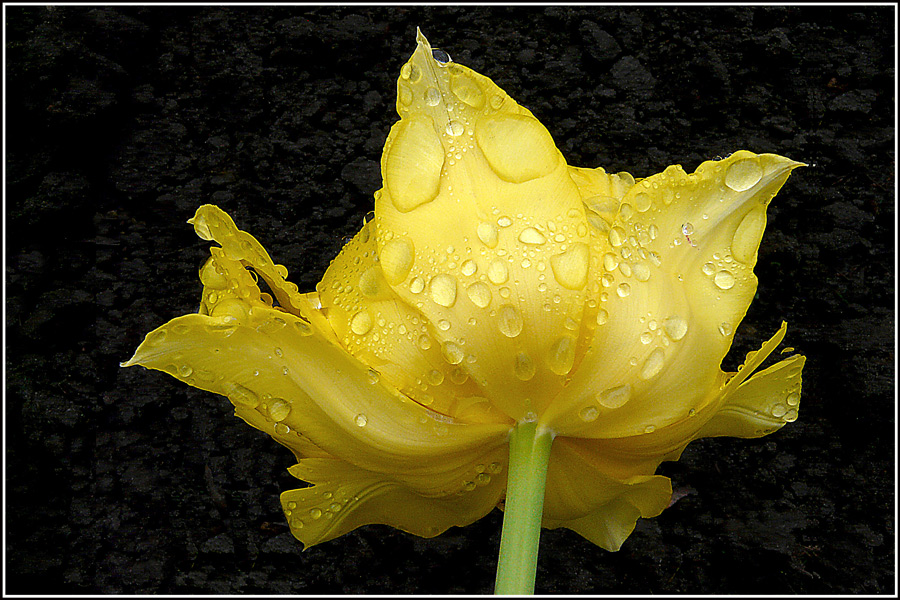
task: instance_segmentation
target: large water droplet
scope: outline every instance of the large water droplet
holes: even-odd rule
[[[450,120],[445,127],[446,134],[453,137],[456,137],[460,135],[464,132],[465,128],[463,124],[455,120]]]
[[[484,282],[475,282],[467,287],[467,294],[470,300],[477,306],[481,308],[485,308],[490,304],[492,297],[490,289]]]
[[[607,310],[600,308],[597,313],[596,321],[598,325],[602,325],[608,322],[609,314]]]
[[[428,373],[427,378],[428,382],[433,386],[438,386],[443,382],[444,378],[444,374],[440,371],[436,369],[433,369]]]
[[[587,406],[582,408],[579,414],[580,419],[585,422],[593,422],[598,418],[599,414],[599,410],[594,406]]]
[[[729,166],[725,176],[725,184],[733,190],[739,192],[747,190],[755,186],[761,180],[763,172],[756,158],[750,158],[737,161],[733,163]]]
[[[424,290],[425,284],[424,280],[419,276],[413,278],[410,282],[409,288],[411,293],[415,294],[419,294]]]
[[[490,281],[496,284],[504,284],[508,279],[508,268],[506,264],[503,260],[497,259],[490,264],[488,271],[488,277]]]
[[[744,264],[752,264],[761,240],[766,224],[766,211],[765,206],[759,206],[747,213],[737,228],[734,235],[731,249],[733,257]]]
[[[617,255],[613,253],[609,252],[603,255],[603,265],[606,270],[611,272],[615,270],[619,265],[619,259]]]
[[[282,421],[288,417],[291,411],[291,404],[285,400],[280,398],[275,398],[268,402],[267,411],[269,416],[273,421],[278,422]]]
[[[596,398],[598,403],[607,408],[614,409],[621,407],[629,401],[631,397],[631,387],[629,383],[624,385],[610,388],[598,393]]]
[[[664,351],[660,348],[655,348],[647,358],[644,363],[639,376],[643,379],[649,379],[658,374],[663,368],[665,356]]]
[[[626,283],[622,283],[617,286],[616,290],[618,297],[624,298],[630,295],[631,288],[629,284]]]
[[[558,375],[564,375],[570,372],[574,364],[575,354],[575,342],[574,338],[568,335],[562,335],[551,347],[547,359],[548,366],[552,371]]]
[[[498,230],[496,226],[490,223],[481,222],[477,227],[476,232],[480,241],[490,248],[496,247],[498,240]]]
[[[519,241],[526,244],[539,245],[545,243],[546,239],[542,233],[533,227],[527,227],[521,231],[518,237]]]
[[[727,322],[721,322],[718,328],[720,334],[726,337],[730,335],[733,331],[732,325]]]
[[[475,261],[470,259],[465,261],[461,266],[461,271],[464,276],[471,276],[475,274],[477,270],[477,265]]]
[[[620,247],[624,242],[626,238],[626,233],[623,228],[618,227],[614,227],[610,229],[608,236],[609,243],[614,247]]]
[[[228,398],[234,405],[253,409],[257,407],[260,401],[257,395],[250,390],[238,384],[227,382],[223,384],[223,388]]]
[[[492,114],[479,119],[475,132],[476,140],[490,166],[500,178],[513,183],[520,183],[549,174],[559,164],[561,156],[549,133],[543,125],[530,115]],[[522,156],[527,156],[529,160],[522,160]]]
[[[447,362],[454,365],[462,362],[465,357],[464,351],[455,343],[451,341],[447,341],[442,344],[442,354]]]
[[[365,427],[367,424],[367,417],[363,414],[358,414],[355,418],[355,424],[359,427]]]
[[[451,81],[451,90],[456,97],[466,104],[476,109],[482,107],[485,99],[483,93],[476,83],[469,76],[464,75],[455,77]]]
[[[521,316],[514,306],[510,305],[504,305],[499,311],[497,316],[499,329],[502,334],[508,337],[513,338],[519,335],[523,328],[524,323]]]
[[[392,142],[388,149],[384,165],[384,179],[392,202],[398,211],[405,213],[431,201],[438,195],[445,156],[441,141],[434,129],[432,120],[424,114],[407,119],[402,119],[391,132]]]
[[[380,253],[380,261],[384,275],[390,285],[396,285],[405,280],[411,269],[415,257],[413,244],[411,240],[403,235],[392,239],[385,244]]]
[[[528,381],[535,375],[536,369],[535,363],[527,353],[523,352],[519,352],[516,357],[514,370],[517,378],[523,381]]]
[[[637,211],[642,213],[647,211],[650,208],[652,201],[650,194],[643,192],[639,192],[633,197],[632,202],[634,206]]]
[[[440,103],[441,99],[441,93],[435,88],[431,87],[426,90],[424,97],[426,104],[429,106],[435,106]]]
[[[368,311],[364,309],[356,314],[351,320],[350,327],[351,331],[358,335],[365,335],[373,328],[373,320]]]
[[[663,328],[669,338],[675,341],[681,340],[686,334],[688,329],[688,325],[687,321],[677,315],[673,315],[665,320],[663,323]]]
[[[735,279],[732,273],[727,270],[721,270],[716,273],[714,279],[715,285],[722,290],[727,290],[732,288],[735,284]]]
[[[550,262],[556,280],[564,287],[571,290],[580,290],[586,285],[590,253],[589,248],[586,244],[579,242],[572,245],[568,251],[551,257]]]
[[[800,395],[795,392],[787,395],[786,401],[788,405],[793,407],[798,405],[800,400]]]
[[[455,303],[457,295],[457,282],[454,277],[446,274],[439,274],[432,278],[429,286],[432,299],[435,303],[445,307],[452,307]]]

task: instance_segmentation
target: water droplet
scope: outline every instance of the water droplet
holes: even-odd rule
[[[688,325],[687,321],[676,315],[672,315],[663,322],[663,329],[670,339],[674,341],[680,341],[686,334],[688,329]]]
[[[725,176],[725,185],[735,191],[739,192],[747,190],[755,186],[761,180],[763,173],[756,158],[750,158],[736,161],[729,166]]]
[[[369,368],[367,372],[367,378],[370,384],[374,385],[378,383],[380,379],[380,375],[378,371],[374,369]]]
[[[454,137],[461,135],[464,131],[464,125],[458,121],[454,120],[450,120],[447,124],[445,128],[447,135]]]
[[[537,414],[533,411],[527,411],[523,416],[522,421],[526,423],[531,423],[536,421],[537,419]]]
[[[705,275],[710,276],[715,272],[715,265],[711,262],[706,262],[702,267],[702,271]]]
[[[695,231],[695,229],[693,225],[689,222],[685,222],[682,226],[682,233],[687,236],[693,235]]]
[[[589,263],[590,251],[588,246],[584,243],[579,242],[572,245],[570,249],[563,253],[550,257],[551,266],[554,276],[561,286],[571,290],[581,290],[586,285]]]
[[[643,192],[639,192],[633,197],[632,201],[636,210],[641,213],[646,212],[651,207],[652,201],[650,194]]]
[[[568,335],[562,335],[551,347],[547,359],[548,366],[552,371],[558,375],[564,375],[570,372],[574,364],[575,354],[575,342],[574,338]]]
[[[735,231],[732,243],[731,251],[734,258],[744,264],[752,264],[756,255],[766,224],[766,206],[759,206],[747,213]]]
[[[432,56],[439,65],[444,66],[453,61],[449,54],[445,51],[441,49],[437,48],[432,48]]]
[[[720,334],[727,337],[731,334],[733,330],[731,324],[727,322],[722,322],[718,328]]]
[[[616,409],[626,404],[631,399],[631,387],[629,383],[624,385],[611,388],[597,394],[596,400],[600,405],[610,409]]]
[[[798,416],[798,410],[791,408],[785,414],[782,418],[786,422],[793,422],[797,420]]]
[[[504,228],[508,227],[512,225],[512,220],[507,216],[502,216],[497,219],[498,226]]]
[[[291,404],[285,400],[280,398],[275,398],[268,402],[267,412],[269,416],[273,421],[278,422],[282,421],[288,417],[291,411]]]
[[[613,253],[609,252],[603,256],[603,265],[606,270],[611,272],[615,270],[619,265],[619,259],[617,255]]]
[[[373,328],[373,320],[368,311],[364,309],[356,314],[351,320],[350,327],[351,331],[358,335],[365,335]]]
[[[633,265],[632,264],[632,268],[635,279],[641,282],[644,282],[649,280],[651,274],[650,269],[645,263],[638,262]]]
[[[432,369],[427,376],[428,382],[433,386],[437,386],[441,384],[444,379],[444,375],[440,370]]]
[[[367,424],[367,417],[363,414],[358,414],[355,418],[355,424],[359,427],[365,427]]]
[[[622,283],[617,286],[616,292],[619,297],[624,298],[630,295],[630,285],[626,283]]]
[[[472,260],[466,260],[461,267],[461,271],[463,275],[467,276],[471,276],[476,273],[477,269],[477,264]]]
[[[481,486],[486,485],[490,483],[491,479],[489,475],[485,473],[481,473],[475,476],[475,483]]]
[[[323,515],[322,511],[318,508],[312,508],[309,512],[311,518],[315,520],[319,519]]]
[[[647,425],[643,431],[647,434],[653,433],[656,429],[657,428],[653,425]]]
[[[787,395],[786,401],[788,405],[793,407],[798,405],[800,400],[800,395],[795,392]]]
[[[787,412],[787,408],[782,404],[777,404],[772,407],[771,412],[772,416],[779,418],[784,416]]]
[[[411,240],[404,236],[393,238],[384,245],[380,254],[380,261],[384,275],[390,285],[396,285],[405,280],[411,269],[414,259],[414,248]]]
[[[480,223],[477,227],[476,232],[480,241],[490,248],[496,247],[498,242],[498,232],[497,227],[490,223]]]
[[[596,321],[598,325],[602,325],[608,322],[609,314],[607,310],[600,308],[597,313]]]
[[[447,341],[442,344],[442,354],[447,362],[454,365],[462,362],[465,357],[465,354],[461,348],[455,343],[451,341]]]
[[[618,215],[618,219],[623,222],[629,221],[634,215],[635,211],[632,205],[628,203],[623,203],[619,209]]]
[[[455,304],[457,293],[457,283],[455,277],[445,274],[439,274],[432,278],[429,285],[431,298],[437,304],[446,307],[451,307]]]
[[[495,284],[500,284],[505,283],[508,279],[508,268],[505,262],[499,259],[497,259],[490,264],[488,271],[488,279]]]
[[[449,320],[442,319],[437,322],[437,324],[438,328],[443,331],[447,331],[451,328],[451,324]]]
[[[492,297],[490,289],[484,282],[475,282],[467,287],[467,294],[470,300],[477,306],[481,308],[485,308],[490,304]]]
[[[424,351],[430,349],[431,345],[431,339],[427,334],[423,334],[417,339],[417,344],[420,349]]]
[[[435,106],[440,103],[441,99],[441,93],[435,88],[431,87],[426,90],[424,98],[427,105],[430,106]]]
[[[610,229],[608,236],[609,243],[614,247],[620,247],[624,242],[626,238],[626,233],[622,228],[618,227],[614,227]]]
[[[257,407],[260,401],[257,395],[250,390],[238,384],[227,382],[223,384],[223,388],[229,400],[235,405],[252,409]]]
[[[649,379],[658,374],[663,368],[665,356],[664,351],[660,348],[655,348],[647,358],[644,363],[639,376],[643,379]]]
[[[463,489],[468,492],[472,491],[476,489],[476,484],[472,481],[464,482]]]
[[[502,334],[508,337],[513,338],[517,336],[521,333],[524,324],[521,316],[514,306],[510,305],[506,305],[500,308],[497,316],[499,329]]]
[[[523,381],[527,381],[533,378],[536,371],[536,367],[534,362],[528,354],[524,352],[519,352],[516,357],[514,369],[517,378]]]
[[[727,290],[732,288],[735,284],[735,279],[732,273],[727,270],[721,270],[716,273],[714,279],[715,285],[722,290]]]
[[[412,279],[409,286],[411,293],[415,294],[419,294],[424,290],[425,284],[424,280],[420,277],[417,276]]]
[[[652,341],[653,337],[651,333],[649,332],[643,332],[640,337],[640,340],[642,344],[648,344]]]
[[[290,433],[290,427],[283,423],[279,422],[274,424],[274,430],[275,434],[282,435],[286,435]]]
[[[188,365],[182,365],[179,370],[180,375],[183,377],[188,377],[193,373],[193,369]]]
[[[496,110],[500,108],[504,101],[504,98],[498,95],[491,96],[490,103],[491,107]]]
[[[466,104],[477,109],[484,105],[484,94],[475,82],[468,76],[462,75],[452,79],[450,87],[454,95],[460,100]]]
[[[526,244],[537,245],[545,244],[546,239],[544,235],[536,229],[532,227],[527,227],[521,231],[518,237],[519,241]]]
[[[594,406],[588,406],[581,409],[579,416],[583,422],[591,422],[597,419],[599,415],[599,410]]]

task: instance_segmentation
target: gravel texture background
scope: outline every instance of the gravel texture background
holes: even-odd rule
[[[200,203],[216,202],[259,239],[302,290],[310,290],[373,205],[382,146],[393,121],[398,69],[413,51],[416,26],[457,61],[490,77],[545,124],[570,164],[648,176],[678,162],[692,172],[702,161],[740,149],[779,153],[811,164],[795,172],[772,204],[757,267],[759,291],[723,367],[732,370],[787,319],[787,343],[808,357],[799,420],[760,440],[712,439],[691,444],[680,462],[662,465],[683,497],[658,518],[641,522],[619,553],[606,553],[568,530],[544,531],[537,581],[538,593],[743,594],[895,593],[895,302],[894,9],[889,7],[536,7],[5,7],[7,43],[6,300],[6,592],[11,593],[490,593],[502,520],[499,512],[428,541],[382,526],[368,526],[304,552],[290,534],[278,503],[278,492],[295,487],[290,452],[233,417],[230,403],[156,372],[119,368],[149,330],[199,305],[198,270],[209,250],[185,223]]]

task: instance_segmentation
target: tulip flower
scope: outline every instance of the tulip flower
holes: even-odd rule
[[[604,549],[617,551],[640,518],[659,515],[672,498],[671,480],[654,472],[663,460],[676,460],[690,441],[711,436],[760,437],[797,418],[804,356],[795,355],[762,370],[757,369],[785,337],[786,324],[734,373],[719,368],[757,288],[754,266],[765,226],[767,205],[799,163],[780,156],[739,151],[722,160],[705,162],[691,175],[676,165],[646,179],[568,165],[544,125],[490,80],[436,52],[419,32],[417,49],[399,73],[396,108],[401,119],[391,128],[381,159],[383,187],[375,193],[375,214],[334,259],[315,291],[302,294],[259,242],[216,206],[202,205],[190,221],[199,237],[217,243],[199,274],[203,289],[199,313],[180,316],[151,332],[126,364],[161,370],[190,385],[228,397],[236,415],[290,449],[299,461],[288,471],[311,486],[284,492],[280,500],[293,535],[309,547],[370,523],[386,524],[426,538],[472,523],[499,505],[505,511],[496,592],[531,593],[540,528],[569,528]]]

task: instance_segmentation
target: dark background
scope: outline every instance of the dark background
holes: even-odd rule
[[[216,202],[287,267],[301,290],[311,290],[346,238],[358,230],[380,184],[380,151],[393,121],[398,70],[415,48],[415,26],[458,61],[490,77],[546,125],[570,164],[648,176],[678,162],[691,172],[703,161],[741,149],[782,154],[811,165],[795,172],[772,204],[757,267],[759,291],[723,367],[730,371],[788,320],[786,343],[807,356],[800,419],[765,439],[708,439],[691,444],[680,462],[662,465],[683,498],[657,519],[641,522],[619,553],[607,553],[567,530],[544,531],[537,578],[538,593],[735,594],[892,593],[895,573],[894,442],[894,9],[890,7],[553,7],[533,8],[446,7],[7,7],[6,318],[6,592],[15,593],[486,593],[492,590],[502,515],[497,511],[473,525],[427,541],[383,526],[369,526],[304,552],[289,532],[278,502],[278,492],[299,486],[284,470],[293,462],[289,451],[232,416],[231,404],[157,372],[119,368],[148,331],[199,306],[198,270],[210,247],[185,222],[201,203]]]

